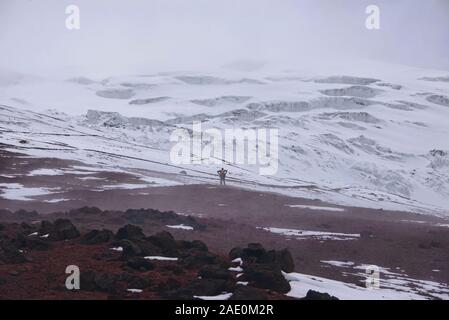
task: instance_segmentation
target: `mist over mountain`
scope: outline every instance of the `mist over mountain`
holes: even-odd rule
[[[157,70],[188,70],[209,69],[244,61],[257,61],[266,64],[280,64],[286,66],[320,65],[324,63],[338,65],[340,60],[370,59],[421,67],[449,70],[449,3],[443,0],[417,1],[401,0],[359,1],[354,0],[332,1],[254,0],[240,1],[172,0],[90,1],[86,0],[58,1],[3,0],[0,5],[0,66],[12,68],[22,72],[39,74],[66,73],[115,74]],[[68,5],[77,5],[80,10],[81,30],[68,30],[65,25],[66,15],[65,10]],[[380,8],[380,30],[369,30],[365,27],[366,7],[373,4]]]

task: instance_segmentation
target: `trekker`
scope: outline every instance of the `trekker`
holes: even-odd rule
[[[229,172],[223,168],[220,169],[222,170],[217,171],[218,174],[220,178],[220,185],[226,185],[225,178],[226,178],[226,174]]]

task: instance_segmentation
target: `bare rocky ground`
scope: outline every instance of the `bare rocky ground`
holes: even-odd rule
[[[392,270],[400,270],[415,279],[449,283],[449,234],[448,221],[443,218],[412,213],[339,206],[318,201],[238,189],[231,186],[221,187],[217,185],[187,185],[171,187],[145,187],[134,189],[117,189],[105,190],[100,187],[106,184],[138,183],[134,175],[119,172],[101,171],[88,176],[97,180],[82,180],[86,175],[75,174],[30,176],[22,174],[32,170],[45,168],[58,169],[84,164],[54,159],[36,159],[3,150],[0,159],[0,184],[17,183],[29,187],[61,188],[58,192],[34,197],[25,201],[0,199],[0,220],[11,239],[39,227],[42,220],[70,219],[82,235],[66,241],[51,241],[51,248],[44,251],[23,247],[26,260],[19,265],[0,264],[1,275],[0,298],[144,298],[148,299],[167,298],[163,283],[175,281],[173,287],[184,287],[199,275],[200,268],[187,269],[180,263],[181,275],[176,275],[167,265],[177,265],[172,262],[154,262],[153,269],[137,275],[152,279],[152,284],[140,294],[127,292],[126,261],[121,255],[109,257],[115,238],[101,244],[87,245],[80,243],[88,231],[107,229],[114,232],[128,224],[139,226],[147,236],[168,230],[177,241],[201,240],[221,261],[218,265],[226,270],[232,260],[228,253],[235,247],[245,247],[250,243],[259,243],[265,248],[278,250],[287,249],[291,253],[294,271],[362,285],[363,277],[345,274],[340,269],[322,262],[329,260],[377,265]],[[121,289],[72,293],[61,289],[65,276],[65,266],[78,263],[82,268],[100,273],[114,274]],[[311,237],[288,236],[269,232],[259,228],[277,228],[360,235],[352,240],[329,240],[319,236]],[[174,211],[162,219],[146,218],[142,211],[128,211],[139,208],[148,208],[164,211]],[[261,294],[269,298],[282,298],[285,290],[268,291],[247,294]],[[235,279],[230,279],[231,286],[209,291],[204,293],[235,290]],[[191,226],[194,230],[176,229],[167,226],[180,224]],[[85,206],[98,208],[91,211],[75,210]],[[60,202],[46,202],[54,199],[67,199]],[[24,221],[30,226],[20,226]],[[14,212],[21,209],[29,212]]]

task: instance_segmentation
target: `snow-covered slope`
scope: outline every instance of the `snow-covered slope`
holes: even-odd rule
[[[389,66],[356,73],[329,74],[290,70],[277,72],[272,70],[246,73],[224,70],[206,73],[178,72],[93,79],[78,77],[61,80],[44,80],[39,78],[15,77],[10,83],[5,76],[0,85],[0,143],[21,147],[23,152],[37,156],[48,156],[80,160],[97,166],[165,173],[176,183],[200,183],[215,181],[216,165],[175,165],[169,160],[170,135],[177,126],[191,129],[193,121],[202,121],[203,128],[257,128],[266,127],[279,129],[279,170],[275,176],[260,176],[257,166],[225,164],[230,172],[231,183],[239,186],[325,200],[339,204],[449,214],[449,86],[448,73],[396,66]]]

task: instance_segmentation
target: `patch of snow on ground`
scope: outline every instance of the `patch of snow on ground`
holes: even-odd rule
[[[48,169],[42,168],[44,169],[37,169],[32,171],[27,175],[30,176],[51,176],[60,175],[64,175],[64,172],[60,170],[56,169]]]
[[[135,293],[140,293],[143,291],[140,289],[127,289],[128,292]]]
[[[204,300],[227,300],[234,294],[232,293],[222,293],[222,294],[215,296],[194,296],[194,298]]]
[[[258,228],[269,232],[289,237],[293,237],[299,240],[313,239],[316,240],[355,240],[360,237],[360,234],[354,234],[338,233],[318,231],[300,230],[295,229],[273,228]]]
[[[345,211],[344,209],[335,207],[318,206],[306,205],[285,205],[292,208],[300,208],[314,210],[333,211],[340,212]]]
[[[290,283],[291,289],[287,296],[298,298],[302,298],[306,296],[308,291],[312,290],[323,293],[327,293],[340,299],[341,300],[406,300],[415,299],[422,300],[426,298],[409,292],[399,292],[395,290],[387,289],[368,289],[357,285],[338,281],[320,277],[296,273],[283,274]]]
[[[434,282],[435,281],[420,280],[414,279],[410,277],[401,270],[394,272],[388,268],[378,267],[380,278],[380,289],[370,289],[362,288],[365,290],[374,291],[372,299],[449,299],[449,284]],[[366,272],[368,265],[363,264],[357,265],[351,262],[332,261],[320,261],[324,263],[340,268],[344,270],[343,275],[355,275],[365,279],[367,275]],[[358,299],[356,296],[351,299]],[[339,297],[337,292],[335,296]]]
[[[57,199],[45,200],[42,202],[51,203],[55,203],[67,201],[70,201],[70,199],[66,199],[62,198],[61,199]]]
[[[234,272],[242,272],[243,270],[240,266],[238,267],[231,267],[227,270]]]
[[[143,258],[150,260],[169,261],[177,261],[178,259],[179,258],[171,257],[155,256],[147,256]]]
[[[0,197],[6,199],[11,200],[28,201],[32,201],[31,197],[51,194],[52,192],[51,190],[46,188],[40,187],[36,188],[26,187],[18,183],[0,183],[0,193],[1,191]]]
[[[344,267],[349,266],[353,266],[356,264],[353,262],[346,262],[330,260],[323,260],[320,262],[331,265],[331,266]]]
[[[167,225],[167,227],[175,229],[189,230],[193,230],[194,228],[190,226],[187,226],[183,224],[179,224],[181,225]]]

